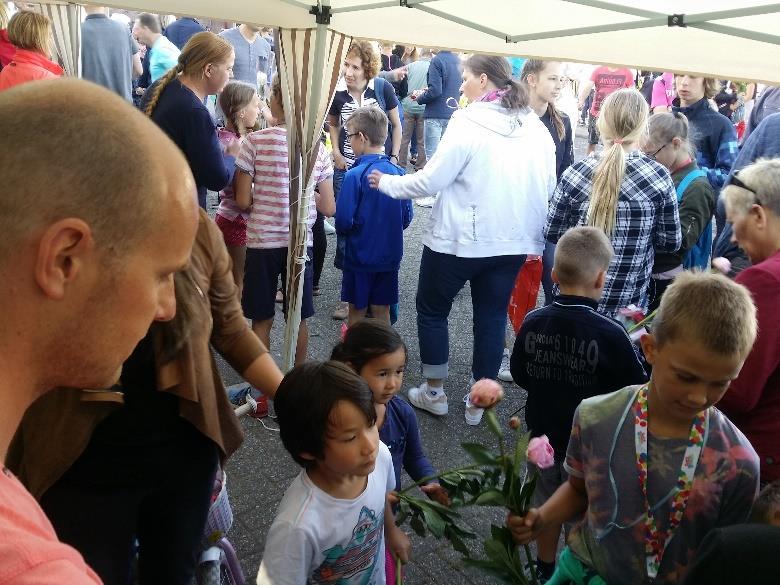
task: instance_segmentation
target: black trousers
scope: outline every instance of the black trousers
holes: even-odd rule
[[[325,218],[324,215],[318,212],[317,217],[312,229],[313,229],[313,287],[318,288],[324,265],[327,249],[327,237],[325,233],[324,222]]]
[[[177,417],[165,431],[156,436],[147,434],[120,441],[104,440],[97,432],[83,454],[62,478],[44,494],[40,504],[53,524],[60,539],[76,548],[107,585],[127,585],[131,582],[135,552],[134,541],[138,539],[138,582],[142,585],[192,585],[218,463],[218,447],[189,423]]]

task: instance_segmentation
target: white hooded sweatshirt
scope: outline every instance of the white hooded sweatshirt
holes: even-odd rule
[[[423,242],[434,251],[461,257],[474,258],[526,254],[541,255],[544,247],[543,229],[546,221],[548,202],[556,187],[556,168],[555,147],[548,130],[530,109],[513,114],[495,102],[475,102],[465,109],[454,113],[434,155],[422,171],[406,176],[383,175],[378,189],[397,200],[438,195]]]

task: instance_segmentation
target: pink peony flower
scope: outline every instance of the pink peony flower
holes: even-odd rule
[[[728,275],[731,269],[731,262],[727,258],[723,257],[719,257],[712,260],[712,268],[725,275]]]
[[[495,405],[503,398],[504,392],[502,386],[494,380],[488,379],[481,379],[472,386],[470,393],[470,400],[473,405],[482,408],[489,408]]]
[[[554,448],[550,445],[547,435],[532,438],[529,442],[527,450],[527,460],[532,463],[540,469],[545,469],[554,465]]]

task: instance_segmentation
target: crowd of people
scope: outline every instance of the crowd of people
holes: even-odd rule
[[[316,152],[307,217],[307,253],[295,367],[284,376],[269,353],[280,279],[283,314],[290,225],[286,114],[270,31],[244,23],[215,34],[189,16],[168,23],[148,12],[131,19],[91,6],[81,28],[83,80],[64,79],[51,46],[51,22],[37,11],[19,10],[8,20],[0,2],[0,172],[5,182],[0,230],[0,296],[8,313],[2,329],[0,443],[0,583],[192,583],[215,476],[244,439],[231,402],[256,398],[260,417],[273,399],[283,446],[302,468],[279,504],[256,580],[261,585],[344,582],[395,583],[396,560],[409,561],[411,541],[394,522],[402,469],[440,506],[452,505],[421,442],[416,411],[449,416],[449,315],[455,299],[468,283],[473,310],[472,381],[461,390],[466,424],[479,426],[485,410],[470,394],[477,380],[501,378],[526,390],[525,424],[533,437],[548,436],[555,451],[554,465],[540,472],[529,513],[505,521],[519,545],[537,540],[537,579],[551,584],[738,583],[749,566],[751,583],[773,583],[773,553],[780,549],[780,339],[774,313],[780,289],[780,125],[775,89],[668,72],[642,79],[625,68],[597,67],[578,89],[580,107],[588,109],[588,157],[574,161],[576,120],[559,105],[565,87],[576,96],[564,63],[500,57],[352,41]],[[407,346],[396,330],[405,229],[415,220],[412,200],[430,208],[414,302],[423,382],[400,398],[407,361]],[[332,316],[347,321],[341,342],[321,361],[310,360],[308,326],[324,266],[326,217],[334,217],[341,303]],[[508,304],[528,259],[541,258],[544,302],[525,316],[512,345],[506,338]],[[219,353],[250,384],[246,391],[228,398],[211,349]],[[648,316],[638,343],[618,319],[628,310]],[[57,174],[29,172],[42,151]],[[214,218],[206,212],[209,190],[220,193]]]

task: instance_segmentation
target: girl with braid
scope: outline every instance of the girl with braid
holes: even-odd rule
[[[604,99],[597,126],[606,147],[599,156],[588,157],[568,168],[561,177],[550,204],[545,229],[546,240],[555,244],[569,228],[579,225],[588,225],[602,229],[611,240],[615,253],[606,276],[603,295],[597,310],[609,316],[616,316],[619,310],[632,304],[646,310],[649,306],[651,276],[656,252],[674,252],[680,248],[682,240],[675,187],[667,168],[640,150],[647,133],[648,105],[643,96],[635,89],[619,89]]]
[[[199,204],[205,210],[207,189],[219,191],[231,182],[234,168],[235,158],[239,151],[239,140],[231,140],[223,150],[218,140],[213,120],[204,104],[205,98],[210,95],[219,94],[232,76],[234,53],[232,46],[222,38],[210,32],[201,32],[192,36],[180,53],[178,63],[148,89],[140,108],[164,130],[183,152],[187,159],[196,182]]]

